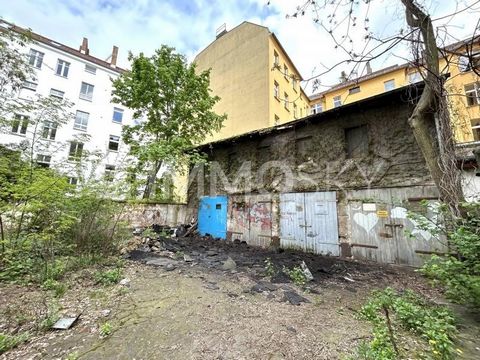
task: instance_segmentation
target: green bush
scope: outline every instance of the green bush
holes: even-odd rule
[[[420,271],[434,282],[434,283],[445,287],[447,297],[453,301],[463,304],[470,305],[477,309],[480,309],[480,204],[477,203],[463,205],[467,215],[462,219],[454,221],[455,223],[447,227],[446,233],[449,241],[450,253],[444,256],[433,255],[425,264]]]
[[[295,266],[294,268],[290,269],[284,266],[283,268],[283,272],[288,276],[289,276],[293,283],[299,286],[303,286],[306,284],[307,280],[304,272],[300,266]]]
[[[373,326],[373,340],[369,343],[364,343],[358,348],[357,357],[364,359],[379,359],[384,360],[402,358],[415,358],[419,355],[424,358],[448,360],[455,357],[454,337],[456,333],[455,320],[452,314],[447,308],[431,304],[416,295],[411,291],[407,291],[403,294],[399,294],[390,288],[375,292],[360,311],[360,317],[371,322]],[[424,343],[425,350],[420,354],[404,353],[403,347],[399,346],[401,339],[397,329],[402,329],[418,336]]]
[[[2,354],[9,350],[14,348],[20,344],[27,341],[30,337],[29,333],[24,333],[17,335],[10,335],[2,333],[0,333],[0,354]]]
[[[94,278],[97,283],[107,286],[117,284],[122,278],[122,271],[120,268],[104,271],[98,271],[94,274]]]

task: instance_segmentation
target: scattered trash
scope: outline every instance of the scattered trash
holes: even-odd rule
[[[222,267],[223,270],[234,270],[236,268],[236,264],[234,260],[230,257],[229,256],[227,260],[223,262]]]
[[[65,317],[61,318],[54,323],[52,327],[52,329],[62,330],[66,330],[70,328],[76,321],[80,316],[81,314],[80,312],[77,316],[71,317]]]
[[[122,279],[119,283],[119,285],[127,287],[130,287],[130,280],[127,278]]]
[[[311,272],[307,266],[305,262],[306,261],[302,261],[300,265],[302,269],[305,276],[305,279],[308,281],[313,281],[313,276]]]
[[[354,282],[356,281],[346,276],[343,276],[342,278],[347,281],[350,282]]]

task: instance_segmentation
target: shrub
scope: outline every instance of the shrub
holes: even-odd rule
[[[453,359],[455,354],[454,339],[456,332],[455,321],[453,316],[447,308],[431,304],[407,290],[402,296],[390,288],[375,292],[360,311],[360,317],[369,321],[373,324],[373,340],[369,343],[363,343],[358,349],[357,355],[364,359],[396,359],[403,356],[411,358],[413,354],[402,354],[402,347],[398,346],[400,338],[396,329],[400,328],[413,333],[423,340],[426,349],[420,358],[443,359]]]
[[[29,339],[30,335],[29,333],[24,333],[17,335],[10,335],[2,333],[0,333],[0,354],[2,354],[9,350],[14,348],[20,344],[27,341]]]
[[[293,283],[299,286],[303,286],[307,283],[307,279],[304,272],[300,266],[295,266],[294,268],[290,269],[284,266],[283,268],[283,272],[287,275],[289,276]]]
[[[277,273],[277,272],[273,263],[271,259],[270,258],[266,258],[264,262],[265,262],[265,272],[267,276],[272,277]]]
[[[94,278],[97,283],[107,286],[116,284],[121,280],[122,276],[122,271],[119,267],[115,269],[104,271],[98,271],[94,274]]]

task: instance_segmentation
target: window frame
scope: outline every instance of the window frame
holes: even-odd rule
[[[361,90],[359,85],[358,85],[356,86],[355,86],[351,88],[349,88],[349,95],[355,94],[360,92]]]
[[[50,140],[55,140],[57,131],[58,129],[58,124],[52,121],[44,121],[42,128],[42,131],[41,136],[43,139]]]
[[[35,162],[38,165],[45,168],[49,168],[51,164],[51,155],[37,154]]]
[[[86,82],[82,81],[81,86],[79,97],[79,98],[83,100],[90,101],[90,103],[93,99],[93,93],[95,86]],[[84,87],[84,84],[87,91],[88,92],[84,93],[82,91]],[[88,90],[91,86],[91,92],[88,91]]]
[[[473,83],[464,85],[465,96],[466,98],[467,107],[471,107],[480,105],[480,82],[477,82]],[[467,90],[468,86],[469,88],[471,85],[472,89]],[[468,95],[473,93],[473,96]],[[471,104],[470,102],[471,99]]]
[[[333,98],[333,107],[336,108],[342,106],[342,102],[341,95],[339,95],[334,97]],[[338,103],[337,105],[337,101],[338,99]]]
[[[108,146],[107,148],[109,152],[118,152],[120,147],[120,136],[114,135],[109,135],[109,139]],[[111,144],[116,144],[116,149],[112,149],[111,146]]]
[[[27,131],[29,123],[29,116],[27,115],[19,114],[15,114],[12,123],[12,127],[10,131],[10,133],[21,136],[26,136]]]
[[[78,178],[76,177],[69,176],[68,179],[68,183],[71,185],[76,187],[78,184]]]
[[[43,64],[43,61],[45,53],[41,52],[41,51],[30,48],[29,55],[29,62],[28,60],[29,65],[34,67],[40,70]]]
[[[69,68],[71,64],[71,63],[61,59],[57,59],[57,63],[56,67],[55,72],[56,75],[64,78],[68,78]]]
[[[386,81],[384,81],[384,90],[385,92],[394,90],[395,88],[395,79],[390,79]],[[388,84],[393,84],[393,85],[390,89]]]
[[[104,179],[105,181],[109,182],[113,182],[114,180],[116,170],[116,166],[115,165],[107,164],[106,166],[105,164]]]
[[[74,141],[70,141],[70,145],[68,159],[70,161],[78,161],[82,158],[83,152],[84,143],[78,141],[72,140]]]
[[[29,81],[25,80],[22,85],[22,88],[25,89],[36,92],[38,85],[39,84],[32,81]]]
[[[122,124],[123,121],[124,109],[118,108],[119,107],[114,107],[113,110],[112,122],[119,124]],[[115,120],[115,114],[118,113],[122,116],[120,116],[120,121]]]
[[[60,99],[64,99],[65,93],[66,92],[57,89],[51,88],[50,90],[50,94],[48,94],[52,97],[54,97]],[[59,96],[58,94],[60,93],[63,95]],[[54,93],[55,91],[57,94]]]
[[[90,115],[88,112],[80,111],[82,110],[77,110],[75,116],[74,122],[73,129],[86,132],[88,128],[89,116]],[[84,125],[83,122],[77,122],[77,119],[81,119],[77,116],[80,114],[86,114],[86,118],[80,120],[85,120],[86,123]]]
[[[285,63],[284,65],[284,77],[288,82],[290,81],[289,76],[289,69],[287,65]]]
[[[474,118],[476,119],[471,119],[470,124],[471,122],[471,128],[474,139],[473,141],[476,142],[480,142],[480,118]],[[475,125],[472,124],[475,122],[479,123]]]
[[[278,52],[275,49],[274,52],[274,61],[273,63],[274,67],[279,67],[280,65],[280,60]]]
[[[290,111],[289,106],[289,96],[285,91],[284,94],[284,108],[288,111]]]
[[[317,114],[323,112],[323,105],[321,103],[317,103],[311,106],[311,115]]]
[[[280,88],[279,85],[277,81],[274,81],[274,98],[277,98],[275,99],[280,100],[280,95],[279,97],[280,93],[279,95],[280,92]]]
[[[94,66],[89,64],[85,64],[85,66],[84,71],[93,75],[96,75],[97,67]]]

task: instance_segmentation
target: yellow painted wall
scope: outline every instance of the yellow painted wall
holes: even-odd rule
[[[214,41],[196,56],[195,61],[198,71],[211,69],[210,84],[213,94],[218,95],[221,99],[214,109],[218,114],[226,113],[228,117],[221,131],[208,139],[205,142],[226,138],[269,126],[269,56],[269,38],[270,34],[267,28],[250,23],[244,22]]]
[[[269,104],[269,125],[272,126],[288,122],[305,116],[309,114],[309,100],[300,86],[301,75],[297,71],[289,58],[272,34],[269,38],[269,92],[268,96]],[[275,81],[279,87],[279,96],[277,99],[274,93]],[[279,60],[278,66],[275,66],[275,53],[278,54]],[[285,94],[288,95],[287,109],[285,105]],[[287,66],[288,72],[288,77],[285,72],[285,66]],[[296,84],[293,78],[297,79]],[[276,116],[279,118],[276,123]]]
[[[448,55],[447,60],[443,57],[440,61],[440,68],[443,74],[450,74],[445,84],[446,89],[449,94],[450,112],[456,141],[460,143],[474,141],[471,125],[471,119],[480,119],[480,105],[467,106],[464,88],[465,85],[480,81],[479,77],[475,75],[473,71],[461,72],[458,67],[458,55]],[[321,96],[312,96],[311,101],[311,106],[318,103],[322,104],[323,111],[334,108],[334,97],[339,96],[341,97],[342,104],[347,104],[373,96],[384,92],[384,82],[393,79],[395,82],[395,88],[401,87],[409,84],[409,74],[416,70],[408,67],[400,67],[374,77],[360,81],[356,84],[352,84],[345,87],[324,92]],[[351,95],[348,90],[358,85],[361,91]]]

